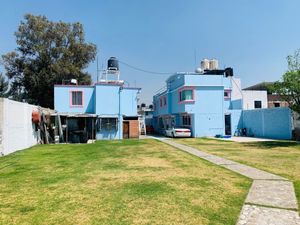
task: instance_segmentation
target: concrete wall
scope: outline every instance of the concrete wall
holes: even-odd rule
[[[243,127],[246,128],[249,135],[253,135],[256,137],[260,137],[278,139],[292,139],[292,114],[290,108],[274,108],[270,109],[264,109],[248,110],[244,110],[242,116],[243,123]]]
[[[255,91],[249,90],[244,90],[242,91],[243,95],[243,108],[244,110],[248,110],[255,109],[254,106],[254,101],[261,101],[262,103],[262,108],[268,108],[268,102],[267,95],[267,91],[259,91],[253,90]]]
[[[0,98],[0,155],[6,155],[14,152],[20,150],[30,147],[38,143],[39,137],[39,133],[35,131],[35,128],[32,122],[32,111],[39,108],[36,106],[25,103],[18,102],[3,98]]]

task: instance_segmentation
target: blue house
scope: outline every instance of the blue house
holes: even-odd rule
[[[154,110],[153,117],[153,125],[156,132],[163,133],[166,129],[174,127],[185,127],[190,128],[193,137],[199,137],[221,135],[240,135],[243,128],[245,135],[250,136],[279,139],[291,139],[293,126],[292,123],[291,110],[288,108],[283,108],[267,109],[264,98],[267,94],[260,91],[245,91],[241,89],[241,82],[239,78],[233,77],[233,71],[231,67],[224,70],[217,69],[217,60],[203,60],[201,63],[201,69],[199,68],[194,72],[177,73],[169,77],[166,81],[166,88],[162,91],[153,97]],[[247,110],[251,106],[252,110]]]
[[[82,85],[54,85],[54,106],[59,115],[67,119],[66,125],[69,130],[68,134],[70,137],[70,130],[79,133],[80,130],[88,136],[88,139],[119,139],[133,137],[138,137],[138,126],[137,103],[137,95],[141,88],[136,88],[124,87],[123,83],[113,82],[100,82],[90,86]],[[84,142],[77,139],[70,142]],[[85,122],[80,122],[80,118]],[[134,134],[129,132],[134,130]],[[80,129],[80,123],[82,124]]]
[[[153,97],[154,111],[154,119],[153,123],[156,131],[160,132],[171,127],[187,127],[191,129],[192,135],[194,137],[222,135],[233,135],[241,125],[242,101],[241,97],[238,93],[239,85],[235,85],[236,81],[232,76],[232,68],[225,70],[209,70],[199,73],[177,73],[169,77],[166,81],[166,89],[162,92],[157,94]]]
[[[117,65],[108,65],[108,69],[105,73],[106,78],[93,85],[82,85],[72,84],[54,85],[54,107],[59,116],[58,126],[62,127],[59,135],[66,142],[85,142],[90,139],[113,139],[134,138],[138,138],[139,134],[139,126],[137,110],[137,95],[140,91],[140,88],[125,87],[124,81],[119,80],[119,68],[115,59],[110,59],[107,64],[114,63]],[[118,76],[117,80],[107,80],[107,73]]]

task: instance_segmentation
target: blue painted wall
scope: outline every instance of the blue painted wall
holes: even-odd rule
[[[205,136],[213,136],[217,134],[224,134],[224,112],[223,108],[224,94],[224,90],[222,86],[202,86],[196,88],[195,103],[186,105],[186,112],[194,114],[195,120],[195,131],[194,136],[198,137]]]
[[[95,113],[98,115],[118,115],[119,113],[119,92],[120,88],[119,86],[107,85],[96,85],[95,88],[95,95],[96,109]]]
[[[92,86],[64,86],[60,85],[58,86],[54,86],[54,107],[58,112],[67,113],[94,113],[95,109],[94,92],[94,87]],[[83,103],[83,107],[74,107],[70,106],[70,91],[83,91],[84,100]]]
[[[121,114],[128,116],[137,116],[137,90],[135,89],[127,88],[123,88],[121,92]]]
[[[272,108],[268,109],[244,110],[242,116],[243,123],[243,127],[247,128],[248,133],[256,137],[260,137],[276,139],[287,139],[287,140],[292,138],[292,123],[291,110],[288,108]]]
[[[242,110],[227,110],[226,109],[225,114],[230,114],[231,116],[231,130],[232,136],[238,134],[238,130],[242,128],[243,128],[242,114]]]

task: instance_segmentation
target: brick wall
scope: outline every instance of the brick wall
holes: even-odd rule
[[[129,123],[129,138],[139,138],[139,121],[137,120],[130,120]]]

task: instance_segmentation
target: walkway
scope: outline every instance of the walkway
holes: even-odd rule
[[[232,141],[237,142],[260,142],[273,141],[277,141],[279,140],[271,139],[262,138],[252,137],[248,137],[236,136],[232,136],[229,138],[220,138],[210,137],[210,138],[218,140]]]
[[[253,179],[253,182],[241,212],[237,225],[300,225],[300,219],[298,213],[298,208],[297,201],[294,190],[293,183],[282,177],[248,166],[207,153],[198,150],[194,148],[177,143],[167,138],[162,138],[152,137],[172,146],[194,155],[206,160],[212,163],[223,167],[247,177]]]

